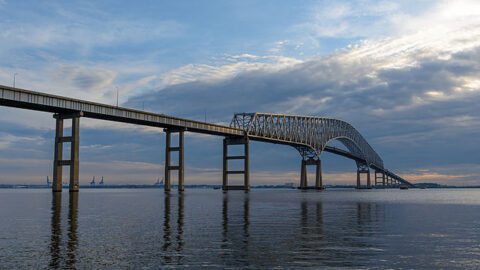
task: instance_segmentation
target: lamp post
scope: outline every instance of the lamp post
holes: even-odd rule
[[[16,80],[16,75],[18,75],[18,73],[14,73],[13,86],[13,88],[15,88]]]
[[[118,85],[116,88],[117,92],[116,106],[118,107],[119,92],[119,90]]]

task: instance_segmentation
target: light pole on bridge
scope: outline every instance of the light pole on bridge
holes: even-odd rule
[[[14,73],[13,84],[13,88],[15,88],[16,82],[16,75],[18,75],[18,73]]]
[[[117,91],[116,106],[117,108],[118,106],[119,93],[119,89],[117,85],[116,89]]]

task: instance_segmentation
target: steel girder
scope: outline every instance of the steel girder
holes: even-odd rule
[[[258,113],[236,113],[233,118],[230,127],[242,129],[251,137],[284,143],[291,145],[298,149],[303,158],[311,157],[315,153],[318,159],[322,152],[330,141],[335,140],[339,140],[352,154],[365,160],[365,164],[369,167],[373,165],[383,169],[383,161],[380,157],[357,130],[348,122],[332,118],[293,115]],[[361,163],[357,162],[357,166],[361,166]]]

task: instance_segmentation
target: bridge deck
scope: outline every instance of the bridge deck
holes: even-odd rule
[[[185,119],[137,110],[98,103],[75,99],[54,95],[4,86],[0,86],[0,105],[54,113],[62,113],[66,114],[79,112],[83,112],[84,117],[149,126],[177,129],[185,129],[193,132],[225,136],[232,135],[240,136],[244,134],[243,130],[224,126]]]

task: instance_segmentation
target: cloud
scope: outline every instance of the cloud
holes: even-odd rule
[[[71,53],[84,55],[94,50],[109,46],[122,46],[139,44],[178,37],[184,34],[185,26],[173,20],[158,20],[154,22],[141,19],[133,20],[126,20],[93,7],[86,2],[83,7],[78,7],[74,10],[57,7],[52,4],[45,18],[45,13],[27,12],[30,20],[6,20],[0,21],[1,32],[0,37],[7,42],[2,43],[2,48],[15,49],[51,49],[56,48],[63,51],[67,50]]]
[[[206,109],[210,119],[228,123],[234,112],[267,112],[301,114],[335,117],[347,120],[357,127],[384,159],[388,168],[401,169],[424,167],[446,163],[465,164],[471,159],[480,158],[478,144],[475,140],[480,133],[480,112],[474,109],[480,101],[480,64],[480,28],[475,26],[480,23],[480,16],[470,16],[473,11],[462,17],[460,13],[456,17],[461,23],[455,24],[450,21],[442,25],[440,20],[436,20],[439,25],[431,29],[420,28],[415,32],[407,32],[401,36],[364,41],[326,56],[301,61],[275,70],[275,62],[267,68],[251,66],[227,76],[204,76],[203,67],[191,66],[188,80],[173,81],[157,91],[131,98],[126,104],[137,107],[142,100],[159,112],[201,120]],[[221,65],[213,68],[216,74],[230,74],[231,66]],[[452,143],[459,138],[471,138],[460,145]],[[443,10],[449,8],[443,2],[436,9]],[[348,13],[348,9],[338,13]],[[438,30],[443,27],[444,34]]]
[[[348,52],[318,59],[312,60],[273,72],[263,69],[241,72],[234,77],[221,80],[194,77],[190,82],[168,86],[160,91],[131,99],[129,105],[139,100],[145,100],[154,108],[156,103],[158,109],[168,113],[178,112],[191,115],[201,112],[198,106],[185,106],[181,103],[191,103],[202,104],[216,117],[221,117],[224,112],[251,110],[315,114],[338,111],[343,116],[348,112],[360,110],[373,117],[382,117],[428,106],[436,106],[440,103],[468,102],[469,97],[476,97],[479,93],[472,86],[480,70],[475,63],[480,50],[475,49],[451,55],[449,60],[443,60],[436,57],[417,58],[417,64],[412,67],[408,65],[401,67],[388,68],[365,56],[356,59],[349,57],[352,52]],[[168,102],[176,97],[176,103]],[[220,102],[225,99],[229,102]]]
[[[400,5],[394,2],[380,1],[368,1],[362,0],[360,1],[320,1],[311,11],[306,17],[306,21],[292,26],[288,31],[305,33],[315,38],[350,37],[368,37],[373,38],[385,33],[387,29],[393,27],[393,23],[389,21],[392,14],[399,13]]]
[[[106,145],[95,144],[91,145],[84,145],[80,146],[80,149],[85,150],[89,150],[96,151],[101,150],[110,149],[114,146],[110,145]]]
[[[479,5],[478,1],[429,1],[413,1],[409,0],[401,1],[386,1],[353,0],[339,2],[321,1],[304,16],[304,20],[292,25],[288,30],[290,41],[300,47],[299,52],[315,55],[323,55],[335,49],[340,50],[342,45],[351,48],[361,47],[380,58],[389,52],[401,53],[400,46],[406,51],[430,46],[433,42],[439,48],[445,41],[451,49],[462,50],[463,41],[461,36],[466,37],[468,44],[478,30]],[[458,37],[455,46],[449,43],[452,36]],[[387,39],[385,46],[377,46],[380,39]],[[371,43],[375,46],[373,50],[368,49],[365,43]],[[277,52],[287,53],[277,47],[272,49]],[[397,40],[397,44],[390,43],[392,39]],[[410,8],[415,5],[415,9]]]
[[[104,87],[112,82],[115,77],[115,73],[111,71],[102,69],[94,68],[90,68],[82,66],[62,66],[57,69],[55,76],[57,80],[63,81],[67,84],[71,85],[79,89],[89,91]]]
[[[465,186],[470,185],[478,185],[480,178],[480,167],[478,164],[470,163],[466,163],[464,164],[460,164],[441,166],[442,167],[435,166],[427,168],[422,168],[416,169],[404,174],[404,177],[411,179],[416,183],[426,183],[424,182],[437,183],[447,185]]]
[[[202,81],[209,82],[223,80],[237,76],[236,75],[246,71],[260,70],[272,72],[303,62],[302,61],[291,57],[271,56],[262,56],[262,57],[249,54],[245,54],[241,55],[228,56],[226,59],[234,62],[218,65],[194,64],[190,64],[170,71],[165,73],[161,76],[163,86],[167,86],[196,81]]]
[[[16,144],[22,144],[24,145],[28,143],[29,144],[35,144],[40,145],[44,143],[44,139],[41,137],[36,136],[34,137],[18,136],[11,134],[6,133],[4,132],[0,132],[0,150],[5,150]]]
[[[17,87],[80,98],[85,98],[93,101],[114,104],[116,99],[115,88],[120,87],[120,104],[132,93],[139,94],[145,85],[151,87],[155,85],[156,74],[166,64],[158,60],[159,55],[165,54],[168,46],[165,41],[180,38],[185,34],[186,26],[174,20],[168,19],[163,20],[158,17],[139,16],[134,20],[126,18],[125,14],[115,13],[108,9],[99,8],[97,3],[86,2],[76,3],[53,3],[43,4],[14,2],[11,11],[0,19],[0,37],[3,41],[0,45],[0,57],[4,64],[0,69],[0,84],[12,85],[13,73],[17,73]]]

